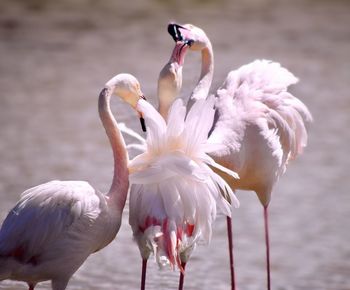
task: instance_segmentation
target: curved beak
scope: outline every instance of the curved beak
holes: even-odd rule
[[[143,116],[143,113],[139,111],[138,112],[140,120],[141,127],[143,132],[146,132],[147,131],[146,128],[145,120]],[[146,100],[146,97],[143,95],[141,95],[140,98],[144,100]]]
[[[146,129],[146,127],[145,120],[142,115],[141,117],[140,115],[140,122],[143,133],[144,132],[148,131]]]
[[[168,24],[168,32],[172,37],[177,44],[177,42],[181,42],[183,43],[183,47],[187,47],[185,46],[191,47],[194,42],[194,40],[189,38],[189,34],[185,32],[189,31],[190,30],[178,24],[173,23],[169,23],[171,24]],[[184,33],[181,33],[183,32],[179,29],[185,30]]]
[[[178,24],[174,23],[170,23],[169,25],[168,23],[168,27],[167,29],[169,34],[171,35],[175,42],[179,41],[183,41],[184,39],[182,34],[181,33],[180,28],[183,29],[187,30],[186,28]]]

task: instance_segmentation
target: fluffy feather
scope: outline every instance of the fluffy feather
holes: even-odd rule
[[[239,173],[241,177],[240,181],[234,182],[233,188],[252,189],[257,192],[262,203],[266,205],[269,201],[272,187],[285,170],[289,160],[293,159],[300,154],[307,143],[307,132],[306,127],[312,120],[311,114],[303,103],[287,91],[289,85],[295,84],[298,80],[294,75],[278,63],[265,60],[257,60],[229,73],[225,81],[216,94],[216,107],[218,111],[218,119],[215,123],[209,141],[211,143],[219,143],[225,145],[225,149],[213,151],[211,155],[216,161]]]
[[[0,233],[0,279],[15,279],[33,281],[41,280],[45,277],[55,277],[55,273],[71,276],[90,254],[106,246],[115,236],[121,222],[114,222],[112,218],[115,214],[109,211],[104,195],[96,191],[89,183],[82,181],[60,181],[56,180],[45,183],[29,189],[22,193],[20,200],[4,220]],[[56,283],[55,278],[52,283]]]
[[[147,150],[129,163],[131,188],[130,197],[130,212],[129,221],[142,256],[146,259],[153,251],[160,266],[168,264],[181,268],[181,261],[186,262],[199,239],[210,242],[212,230],[212,224],[216,216],[217,208],[221,209],[225,215],[231,216],[231,206],[238,207],[239,203],[231,189],[224,180],[211,169],[208,165],[215,167],[236,178],[237,174],[219,165],[206,154],[218,147],[214,144],[208,144],[207,140],[214,116],[214,99],[208,101],[202,100],[195,103],[185,119],[186,108],[179,98],[171,107],[168,117],[168,123],[165,122],[154,108],[146,102],[139,101],[138,108],[145,116],[147,127]],[[228,196],[230,203],[222,196]]]

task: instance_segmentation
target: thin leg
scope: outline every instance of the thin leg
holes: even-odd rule
[[[187,263],[183,262],[181,264],[183,270],[180,273],[179,286],[178,290],[183,290],[184,278],[185,272],[185,268],[186,264]]]
[[[233,290],[237,289],[235,287],[235,276],[234,265],[233,246],[232,226],[232,219],[229,217],[227,217],[227,231],[229,250],[230,264],[231,282],[231,289]]]
[[[147,263],[147,259],[143,259],[142,262],[142,268],[141,283],[141,290],[145,290],[146,275]]]
[[[270,271],[270,257],[269,236],[269,232],[268,213],[268,206],[264,206],[264,216],[265,234],[266,253],[266,258],[267,276],[267,289],[270,290],[271,290],[271,286]]]

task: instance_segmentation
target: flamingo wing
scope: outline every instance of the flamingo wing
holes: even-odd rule
[[[100,214],[100,209],[99,205],[100,201],[93,188],[87,182],[75,181],[51,181],[29,189],[22,193],[20,200],[10,212],[3,223],[0,233],[0,256],[5,257],[12,257],[24,263],[35,263],[35,259],[48,247],[76,225],[84,221],[88,222],[94,220]]]
[[[265,60],[257,60],[230,72],[223,84],[216,93],[217,101],[216,105],[218,110],[219,119],[216,123],[210,140],[224,143],[235,152],[241,150],[242,141],[245,136],[247,127],[251,125],[258,126],[260,133],[265,139],[271,150],[273,155],[279,159],[278,163],[283,173],[286,164],[289,159],[294,158],[301,153],[307,142],[307,136],[306,125],[312,121],[312,117],[306,106],[298,99],[288,92],[288,87],[298,81],[294,75],[278,63]]]

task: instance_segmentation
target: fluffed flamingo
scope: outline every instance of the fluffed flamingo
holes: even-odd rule
[[[53,290],[64,290],[71,277],[87,258],[91,254],[107,246],[115,237],[120,228],[122,213],[125,203],[129,186],[128,157],[123,137],[118,129],[118,125],[110,109],[110,99],[112,94],[118,95],[136,109],[137,104],[140,99],[144,98],[136,78],[128,74],[119,74],[106,83],[105,87],[100,93],[98,103],[99,114],[112,148],[114,159],[114,172],[112,184],[109,191],[106,195],[101,193],[85,181],[51,181],[26,190],[21,196],[20,200],[10,212],[3,223],[0,233],[0,280],[9,279],[27,282],[30,290],[40,281],[51,280]]]
[[[277,63],[265,60],[257,60],[230,72],[224,82],[215,94],[216,102],[216,115],[208,142],[226,145],[222,149],[211,152],[210,156],[218,163],[238,173],[240,179],[232,179],[224,173],[220,173],[234,190],[238,189],[255,191],[264,209],[264,216],[266,251],[267,279],[267,288],[271,290],[268,218],[268,206],[270,202],[272,190],[281,175],[285,172],[288,162],[301,154],[307,143],[307,136],[306,125],[312,121],[312,117],[308,109],[302,102],[287,91],[289,85],[295,84],[298,80],[293,74]],[[211,42],[203,30],[190,24],[184,25],[170,24],[168,30],[175,41],[183,41],[191,44],[191,50],[200,51],[202,55],[202,65],[200,79],[192,94],[188,103],[188,109],[192,106],[194,102],[207,98],[212,80],[214,67],[214,58]],[[232,289],[235,289],[235,284],[232,247],[231,218],[227,216],[227,224],[229,241]]]
[[[180,98],[172,106],[168,114],[167,124],[159,113],[147,102],[140,101],[137,107],[146,120],[147,132],[147,140],[143,142],[144,152],[133,159],[129,164],[131,186],[130,195],[130,207],[129,222],[140,250],[144,266],[151,253],[155,254],[157,262],[161,266],[169,265],[173,268],[178,267],[183,275],[178,288],[183,289],[185,266],[196,244],[201,239],[209,243],[212,230],[212,224],[216,216],[217,206],[226,215],[231,216],[231,206],[238,207],[238,201],[228,185],[211,167],[237,178],[235,173],[222,167],[209,157],[208,152],[216,150],[223,145],[210,144],[206,141],[214,118],[214,98],[210,101],[201,100],[195,104],[185,119],[186,109]],[[142,284],[140,288],[144,289],[146,285]],[[226,201],[231,200],[231,205]]]
[[[158,110],[166,122],[169,109],[180,90],[182,85],[182,66],[184,61],[185,51],[189,47],[188,43],[180,41],[176,44],[172,52],[169,60],[161,70],[159,75],[158,82],[158,87],[157,92],[159,100],[160,100]],[[147,264],[148,257],[142,260],[141,285],[141,290],[145,289],[146,277]],[[143,141],[143,137],[138,136],[135,132],[123,126],[124,131]],[[130,144],[128,148],[139,148],[140,146],[136,144]]]

